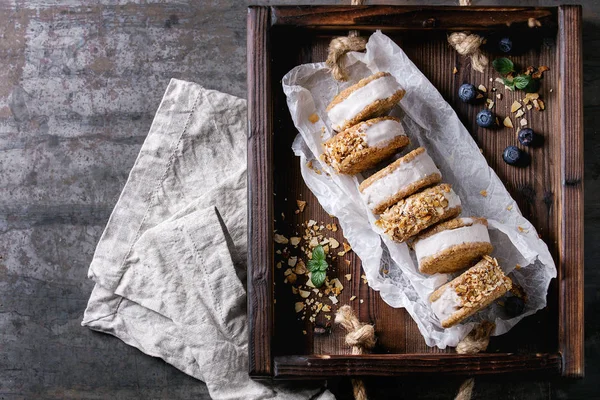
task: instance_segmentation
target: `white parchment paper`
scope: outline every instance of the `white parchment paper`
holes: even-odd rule
[[[416,322],[428,345],[443,348],[456,345],[479,321],[490,320],[496,323],[495,336],[505,333],[521,319],[545,307],[549,281],[556,276],[556,268],[545,243],[540,239],[534,227],[523,217],[516,204],[496,174],[488,165],[476,144],[453,110],[437,90],[392,40],[379,31],[370,36],[365,53],[349,53],[346,62],[350,76],[349,82],[341,83],[333,79],[324,63],[300,65],[289,72],[282,81],[290,112],[299,134],[293,145],[294,153],[300,157],[303,177],[307,185],[327,212],[337,217],[347,240],[361,260],[370,287],[379,292],[385,302],[393,307],[405,307]],[[406,90],[406,95],[392,114],[401,118],[412,145],[401,154],[420,146],[425,147],[442,173],[443,181],[451,184],[462,200],[463,216],[482,216],[488,219],[491,239],[495,249],[492,255],[497,258],[504,271],[527,292],[528,298],[524,314],[510,319],[501,307],[495,304],[458,325],[444,330],[431,310],[427,298],[433,290],[453,277],[447,274],[425,275],[419,273],[414,255],[407,245],[393,242],[374,225],[375,218],[359,195],[358,185],[368,174],[352,176],[340,175],[319,161],[323,142],[335,134],[324,109],[339,92],[363,78],[379,71],[390,72]],[[320,118],[317,123],[310,122],[309,116],[315,112]],[[308,161],[324,173],[319,174],[307,166]],[[487,191],[486,198],[479,193],[483,190]]]

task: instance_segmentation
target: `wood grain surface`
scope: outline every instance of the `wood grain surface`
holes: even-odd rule
[[[248,226],[248,266],[248,307],[249,333],[249,371],[252,376],[258,377],[271,375],[271,348],[270,344],[272,329],[273,309],[273,242],[272,238],[273,220],[272,194],[273,190],[272,112],[271,101],[270,59],[268,30],[270,23],[270,14],[268,8],[251,8],[248,13],[248,112],[249,116],[248,149],[248,197],[249,203]]]
[[[386,7],[361,7],[357,10],[340,7],[272,7],[273,26],[270,31],[272,60],[273,138],[274,178],[272,204],[274,208],[275,230],[286,237],[301,236],[309,220],[325,225],[338,222],[323,210],[303,181],[297,159],[290,150],[296,131],[288,112],[285,97],[279,85],[284,74],[296,65],[324,61],[328,43],[339,32],[330,30],[356,23],[367,36],[375,23],[391,23],[389,18],[447,21],[412,35],[404,30],[393,29],[386,32],[395,40],[455,109],[459,117],[472,134],[487,160],[516,200],[522,213],[531,221],[548,245],[565,279],[551,285],[547,308],[524,320],[507,334],[491,340],[489,351],[536,355],[547,353],[545,357],[531,357],[525,365],[516,357],[513,370],[556,371],[562,368],[557,357],[559,349],[570,369],[569,376],[582,375],[583,358],[580,351],[581,335],[568,333],[582,330],[583,313],[580,307],[582,263],[581,256],[582,187],[580,177],[576,184],[564,183],[563,174],[579,174],[582,163],[580,144],[582,140],[581,96],[574,93],[580,78],[578,64],[572,60],[580,53],[578,7],[543,9],[485,9],[485,13],[497,13],[498,17],[482,18],[481,10]],[[497,37],[513,32],[527,32],[529,48],[511,57],[517,66],[548,66],[540,93],[546,105],[546,111],[527,110],[525,115],[529,126],[544,137],[543,145],[525,149],[532,163],[528,168],[511,167],[502,161],[501,153],[506,146],[519,144],[516,137],[519,127],[510,108],[513,102],[523,98],[522,92],[511,92],[495,82],[497,75],[490,66],[483,74],[473,71],[469,59],[460,56],[447,45],[446,31],[455,24],[462,29],[470,21],[482,28],[489,26],[488,36]],[[274,330],[253,335],[262,338],[260,350],[271,344],[276,366],[274,373],[310,377],[334,374],[337,365],[339,374],[379,373],[389,375],[407,372],[402,368],[379,368],[366,362],[354,361],[350,370],[338,363],[327,364],[331,358],[313,358],[294,369],[292,362],[308,359],[296,355],[347,355],[351,351],[345,343],[343,330],[335,327],[325,313],[320,313],[314,323],[298,317],[294,310],[294,303],[303,299],[293,295],[283,273],[289,256],[304,257],[300,251],[289,246],[277,246],[284,267],[274,271],[275,295]],[[361,321],[374,324],[379,341],[375,353],[398,355],[397,363],[404,366],[411,354],[448,353],[453,349],[440,350],[426,345],[416,324],[404,310],[391,308],[359,278],[362,274],[360,260],[352,253],[334,261],[328,276],[340,279],[346,287],[339,297],[340,304],[351,304]],[[475,124],[475,115],[482,108],[462,103],[457,97],[458,86],[466,82],[484,85],[495,103],[494,109],[501,122],[506,116],[511,118],[516,128],[482,129]],[[544,18],[545,29],[532,31],[526,24],[528,12]],[[482,368],[479,361],[469,367],[476,373],[495,373],[496,368]],[[295,213],[297,199],[308,202],[304,213]],[[343,231],[326,234],[342,243]],[[487,48],[483,49],[491,59],[502,56]],[[565,226],[564,211],[570,209],[569,222]],[[563,76],[565,63],[571,65],[568,76]],[[251,213],[262,212],[252,203]],[[312,360],[321,360],[318,368]],[[508,355],[506,369],[511,369]],[[349,273],[352,281],[343,279]]]
[[[558,270],[559,292],[559,348],[563,356],[563,375],[575,377],[584,376],[584,333],[583,329],[584,309],[584,250],[582,244],[584,240],[583,221],[583,172],[584,174],[582,92],[579,88],[583,87],[583,73],[580,47],[582,42],[581,34],[582,14],[580,7],[572,6],[559,8],[560,77],[560,108],[562,117],[560,123],[562,148],[561,161],[562,208],[560,214],[560,242]]]

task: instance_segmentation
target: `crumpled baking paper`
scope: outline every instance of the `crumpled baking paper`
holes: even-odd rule
[[[488,320],[497,323],[493,336],[505,333],[524,317],[532,314],[546,306],[546,296],[550,280],[556,276],[556,268],[546,245],[539,237],[531,223],[523,217],[516,204],[497,175],[488,165],[478,147],[449,104],[400,48],[387,36],[378,31],[369,38],[365,53],[348,53],[346,63],[350,78],[349,82],[342,83],[335,81],[324,63],[307,64],[298,66],[285,75],[282,82],[291,115],[299,134],[293,144],[294,153],[300,157],[303,178],[324,209],[338,218],[346,239],[360,258],[370,287],[380,292],[382,299],[392,307],[404,307],[417,323],[420,331],[428,345],[443,348],[456,345],[479,321]],[[492,256],[497,258],[504,272],[526,291],[528,298],[524,313],[511,319],[500,305],[494,304],[458,325],[445,330],[432,311],[427,299],[433,290],[454,277],[448,274],[424,275],[419,272],[414,254],[406,244],[393,242],[374,223],[376,219],[360,196],[357,185],[370,174],[351,176],[337,174],[333,169],[319,161],[323,142],[335,134],[325,110],[330,101],[342,90],[363,78],[380,71],[391,72],[407,93],[391,114],[400,117],[412,144],[402,154],[420,146],[425,147],[442,173],[443,181],[451,184],[462,201],[462,216],[482,216],[488,219],[490,236],[494,249]],[[319,115],[319,121],[312,123],[309,118],[313,114]],[[487,197],[480,194],[481,190],[487,191]],[[312,160],[312,168],[306,165]]]

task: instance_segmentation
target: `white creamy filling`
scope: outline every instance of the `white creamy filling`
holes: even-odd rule
[[[484,242],[490,242],[490,239],[487,227],[482,224],[477,223],[470,226],[466,226],[455,229],[447,230],[442,231],[424,239],[417,241],[414,245],[414,249],[418,260],[431,256],[451,247],[465,243]]]
[[[328,116],[333,125],[333,129],[339,131],[344,122],[353,118],[369,105],[378,100],[386,99],[394,94],[399,90],[402,90],[400,86],[393,76],[385,76],[374,80],[353,92],[345,99],[336,105],[328,112]]]
[[[425,178],[426,177],[435,173],[441,174],[431,158],[425,151],[409,162],[400,164],[394,171],[375,181],[364,189],[362,194],[370,208],[373,209],[409,185]]]
[[[442,295],[435,301],[430,304],[434,313],[439,319],[442,322],[446,320],[455,312],[459,310],[461,306],[460,299],[453,288],[449,285],[442,293]]]
[[[448,209],[454,208],[461,205],[461,203],[460,199],[452,189],[448,192],[444,192],[444,196],[445,196],[448,202],[447,210]]]
[[[384,147],[393,139],[398,136],[407,136],[400,122],[393,120],[387,120],[387,119],[378,122],[367,127],[363,132],[365,141],[369,147]]]

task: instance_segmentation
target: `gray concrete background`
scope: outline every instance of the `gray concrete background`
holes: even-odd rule
[[[163,92],[171,77],[194,81],[211,88],[246,97],[246,1],[228,0],[198,1],[0,0],[0,399],[60,399],[208,398],[205,385],[159,360],[145,355],[114,338],[82,328],[80,322],[92,285],[85,275],[97,242],[149,128]],[[600,1],[585,0],[561,3],[584,3],[585,156],[586,270],[586,336],[587,378],[580,381],[507,380],[477,379],[476,398],[536,399],[599,398],[600,316],[598,309],[600,274],[595,266],[600,259],[600,248],[594,240],[600,231],[599,183],[600,171],[600,139],[596,134],[599,125],[600,90]],[[459,381],[369,380],[373,398],[453,398]],[[557,5],[559,1],[480,1],[475,4]],[[452,1],[371,1],[367,4],[456,4]],[[339,1],[257,1],[253,4],[339,4]],[[330,381],[340,398],[350,398],[347,380]]]

